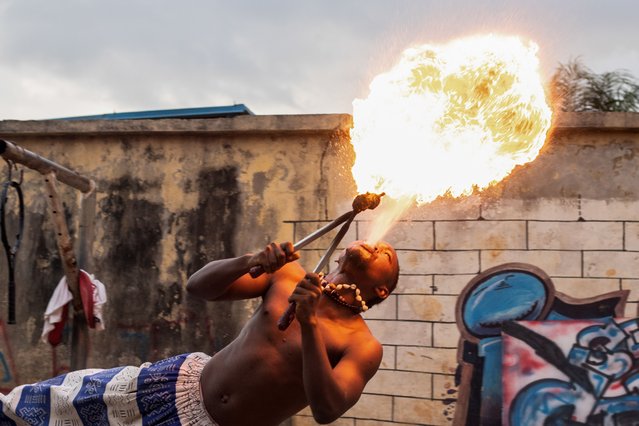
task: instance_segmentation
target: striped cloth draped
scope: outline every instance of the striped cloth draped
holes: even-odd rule
[[[202,370],[210,357],[202,352],[179,355],[153,363],[146,363],[138,367],[131,366],[108,369],[89,369],[72,372],[41,382],[16,387],[7,395],[0,394],[0,426],[26,425],[77,426],[85,425],[168,426],[216,426],[204,407],[199,383]]]

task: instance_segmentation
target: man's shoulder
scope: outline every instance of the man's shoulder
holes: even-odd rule
[[[271,283],[270,288],[290,293],[297,283],[305,276],[306,272],[298,262],[292,262],[287,264],[271,275],[270,279]]]
[[[380,366],[383,355],[383,346],[370,331],[366,325],[352,335],[348,347],[345,352],[345,356],[358,364],[370,379]]]
[[[358,321],[358,325],[356,330],[349,339],[350,341],[349,346],[358,348],[363,349],[367,352],[376,352],[382,350],[382,345],[379,341],[373,334],[364,320],[363,319],[360,321]]]
[[[287,281],[291,280],[297,282],[305,276],[306,272],[302,266],[300,265],[298,261],[294,261],[286,264],[281,268],[273,274],[272,279],[274,282],[283,281]]]

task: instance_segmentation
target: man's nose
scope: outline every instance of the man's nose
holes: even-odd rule
[[[373,253],[377,252],[377,247],[374,247],[369,244],[364,242],[364,243],[361,244],[362,248],[363,248],[367,251],[371,253]]]

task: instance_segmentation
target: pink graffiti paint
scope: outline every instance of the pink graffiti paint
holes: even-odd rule
[[[607,320],[589,320],[520,322],[503,335],[503,361],[502,368],[503,390],[502,424],[522,426],[545,424],[548,420],[573,421],[590,424],[595,421],[614,421],[611,416],[623,415],[624,421],[630,419],[639,421],[639,414],[635,407],[639,406],[639,396],[636,392],[636,385],[639,381],[639,361],[636,341],[637,319],[613,319]]]

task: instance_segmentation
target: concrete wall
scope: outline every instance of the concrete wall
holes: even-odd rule
[[[106,331],[93,333],[89,366],[107,367],[159,359],[175,353],[198,350],[213,353],[231,340],[252,311],[255,302],[206,304],[187,295],[184,289],[188,276],[211,259],[241,254],[262,246],[274,239],[290,238],[287,220],[331,218],[337,206],[327,197],[354,191],[351,180],[342,186],[335,173],[326,173],[329,163],[353,157],[344,147],[350,116],[246,117],[216,120],[197,120],[58,122],[0,122],[1,137],[94,179],[98,186],[95,235],[87,265],[81,265],[107,285],[109,300],[106,311]],[[21,382],[30,382],[63,371],[70,357],[67,343],[56,348],[57,366],[52,360],[51,348],[39,342],[44,310],[62,271],[41,174],[26,170],[23,187],[27,206],[25,238],[18,254],[17,279],[17,325],[6,327],[11,353],[4,356],[15,360],[15,374]],[[79,192],[59,184],[72,234],[77,235],[80,200]],[[1,276],[0,307],[6,313],[6,277]]]
[[[204,304],[184,294],[186,277],[210,258],[239,254],[262,246],[271,239],[295,240],[348,209],[356,189],[349,172],[354,156],[347,137],[351,117],[344,115],[314,116],[251,116],[212,120],[175,120],[112,122],[0,122],[0,136],[96,179],[99,191],[95,238],[90,255],[90,271],[107,284],[110,298],[107,308],[107,331],[92,333],[91,366],[107,367],[156,359],[178,352],[200,350],[211,353],[228,342],[250,314],[255,302]],[[514,261],[534,264],[550,275],[558,290],[578,298],[619,289],[632,289],[626,315],[635,315],[639,298],[639,157],[639,114],[589,114],[561,115],[546,147],[535,162],[521,167],[499,185],[465,199],[437,201],[409,212],[386,238],[397,247],[402,267],[399,287],[389,300],[366,314],[369,325],[385,346],[383,365],[356,406],[334,425],[363,426],[402,424],[449,424],[454,413],[457,331],[454,311],[457,294],[474,275],[497,264]],[[44,378],[68,364],[68,344],[61,345],[52,359],[52,349],[38,341],[47,300],[62,273],[39,174],[26,171],[24,189],[27,200],[27,234],[18,256],[18,325],[3,327],[12,352],[3,345],[5,359],[11,356],[21,383]],[[76,230],[79,205],[76,191],[64,190],[72,232]],[[345,240],[364,236],[373,212],[362,213]],[[324,238],[304,253],[303,263],[311,268],[329,242]],[[315,425],[306,410],[289,422],[294,426]],[[0,310],[6,306],[5,276],[0,283]]]

